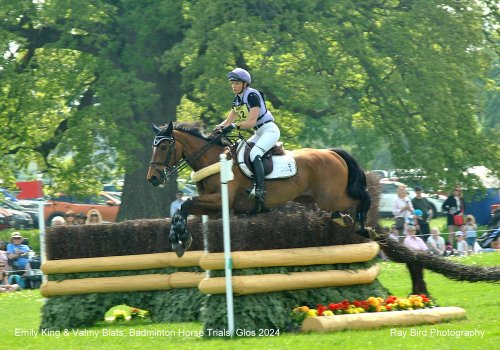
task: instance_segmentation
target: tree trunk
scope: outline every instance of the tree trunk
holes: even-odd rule
[[[146,115],[138,116],[137,119],[147,125],[147,129],[140,138],[140,146],[134,155],[127,164],[125,176],[125,180],[122,197],[122,203],[117,221],[145,218],[165,218],[169,216],[170,203],[175,199],[175,193],[177,189],[176,178],[172,179],[162,187],[153,187],[146,179],[147,172],[152,153],[151,147],[154,134],[149,125],[153,123],[162,125],[175,120],[176,108],[182,95],[180,75],[171,73],[166,75],[160,75],[159,73],[151,79],[156,83],[157,92],[160,97],[155,109]]]

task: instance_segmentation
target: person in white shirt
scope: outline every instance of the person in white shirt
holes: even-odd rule
[[[420,251],[427,251],[428,249],[427,245],[425,243],[421,238],[416,236],[416,230],[415,226],[414,226],[409,225],[407,229],[408,234],[403,243],[409,248],[413,250]]]
[[[440,231],[437,227],[433,227],[431,230],[431,236],[429,236],[427,240],[427,244],[431,253],[438,255],[444,255],[445,249],[445,243],[444,238],[440,236]]]
[[[401,236],[403,234],[407,235],[407,229],[409,225],[413,223],[413,213],[414,209],[411,201],[407,194],[407,186],[403,185],[399,185],[397,192],[397,197],[394,202],[392,211],[394,216],[396,220],[396,228]]]
[[[173,201],[170,206],[170,216],[172,219],[174,215],[177,210],[180,209],[181,205],[185,202],[184,201],[182,198],[184,194],[182,191],[178,191],[176,194],[176,200]]]

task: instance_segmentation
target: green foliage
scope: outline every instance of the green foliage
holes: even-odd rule
[[[199,320],[201,304],[205,297],[195,288],[190,289],[172,289],[164,291],[121,293],[111,293],[59,296],[49,298],[42,311],[42,321],[41,328],[54,329],[59,329],[89,326],[104,319],[104,314],[107,310],[116,305],[124,304],[149,311],[151,318],[154,322],[183,322]],[[109,277],[151,274],[168,274],[181,271],[201,271],[199,267],[187,267],[183,268],[168,268],[128,271],[58,274],[48,276],[50,281],[60,281],[70,279]]]
[[[261,329],[277,329],[284,331],[293,329],[294,323],[291,311],[294,307],[305,305],[315,308],[317,303],[338,302],[344,299],[355,300],[363,300],[371,296],[387,297],[389,293],[376,279],[372,284],[338,287],[320,288],[236,296],[234,298],[235,328],[258,333]],[[220,330],[227,329],[227,314],[225,306],[225,294],[216,294],[208,296],[204,305],[202,317],[204,324],[204,336],[210,336],[209,330]],[[256,275],[274,273],[285,273],[309,271],[322,271],[335,269],[340,270],[346,269],[351,270],[366,268],[372,265],[374,261],[366,263],[308,266],[298,267],[280,267],[234,270],[232,275]],[[224,271],[211,271],[211,277],[223,275]]]
[[[4,48],[0,60],[0,130],[1,178],[10,185],[18,172],[35,165],[58,191],[85,194],[98,191],[101,182],[126,173],[127,183],[124,190],[121,218],[165,216],[164,193],[152,190],[144,184],[145,165],[150,157],[150,122],[162,123],[174,120],[200,120],[209,129],[225,117],[233,97],[225,78],[225,73],[237,65],[251,70],[255,87],[264,91],[268,106],[275,116],[287,148],[340,146],[350,150],[365,167],[420,169],[419,180],[425,187],[435,187],[444,180],[449,188],[459,181],[468,187],[477,184],[477,178],[463,171],[478,164],[490,168],[496,176],[500,174],[498,138],[496,105],[498,74],[494,67],[498,59],[498,5],[492,1],[445,0],[438,3],[429,0],[403,1],[275,1],[271,3],[251,2],[153,0],[145,2],[121,1],[58,0],[39,2],[15,2],[3,0],[0,7],[0,47]],[[172,200],[175,185],[167,190]]]
[[[173,289],[165,291],[122,293],[90,294],[52,297],[47,300],[42,309],[42,321],[40,327],[55,330],[90,326],[104,319],[105,312],[113,306],[121,304],[131,305],[138,308],[148,310],[153,321],[162,323],[169,322],[191,322],[199,319],[201,303],[205,296],[196,289]]]

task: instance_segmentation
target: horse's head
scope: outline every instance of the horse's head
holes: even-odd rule
[[[147,176],[147,180],[155,186],[157,186],[165,182],[173,172],[176,165],[182,156],[182,151],[176,145],[176,141],[173,134],[173,124],[171,121],[167,126],[159,128],[153,124],[153,129],[156,134],[152,144],[153,152],[152,159],[149,166]]]

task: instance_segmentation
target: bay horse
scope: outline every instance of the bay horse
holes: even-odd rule
[[[265,207],[270,208],[293,201],[304,202],[315,202],[323,211],[332,212],[332,218],[339,217],[340,212],[352,207],[356,207],[356,221],[359,225],[358,233],[367,235],[364,225],[371,201],[367,188],[366,176],[354,158],[342,149],[312,149],[306,148],[292,151],[298,170],[295,176],[283,179],[266,180],[266,192]],[[153,142],[153,152],[146,179],[153,185],[157,186],[166,181],[171,175],[188,166],[195,172],[220,162],[220,156],[227,148],[227,143],[221,142],[225,134],[204,135],[197,126],[186,124],[170,124],[160,127],[152,125],[156,135]],[[220,174],[217,172],[196,182],[199,196],[187,199],[173,217],[169,239],[176,254],[181,257],[189,246],[192,239],[186,228],[188,215],[215,214],[220,212],[222,208]],[[253,185],[253,180],[244,175],[235,162],[232,168],[234,179],[228,183],[229,207],[236,213],[250,213],[256,204],[248,196],[245,190]]]

